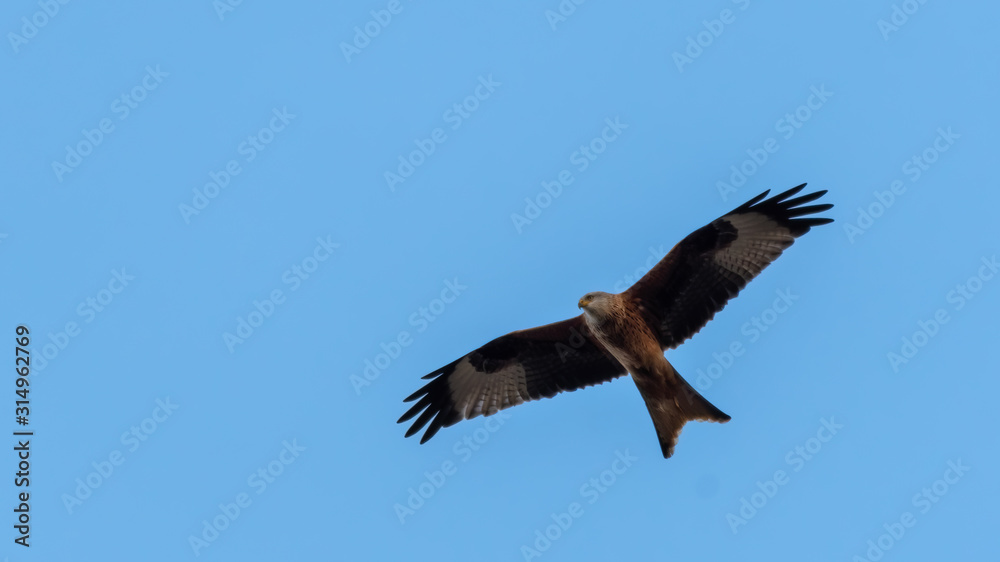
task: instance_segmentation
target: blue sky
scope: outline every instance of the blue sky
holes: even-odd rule
[[[7,381],[8,428],[30,432],[27,485],[13,483],[20,437],[6,437],[5,548],[8,560],[321,560],[450,559],[907,560],[986,559],[1000,548],[994,528],[1000,465],[994,415],[1000,286],[996,172],[998,67],[995,4],[928,2],[761,3],[755,0],[621,5],[607,2],[479,3],[445,6],[399,0],[334,5],[201,2],[93,5],[45,0],[6,2],[0,13],[4,33],[3,174],[0,250],[8,363],[14,363],[17,326],[30,330],[29,422],[15,424],[16,373]],[[834,224],[812,230],[669,360],[733,421],[687,425],[672,459],[663,460],[641,396],[628,378],[452,426],[421,447],[395,423],[422,376],[501,334],[570,317],[584,292],[623,290],[685,235],[766,189],[783,190],[803,182],[827,190]],[[28,493],[28,549],[16,543],[19,493]]]

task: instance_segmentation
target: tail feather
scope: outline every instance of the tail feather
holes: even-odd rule
[[[691,420],[710,421],[724,423],[730,420],[730,416],[721,411],[701,395],[664,359],[663,365],[659,366],[652,372],[641,372],[633,373],[633,377],[646,404],[658,436],[664,458],[670,458],[684,424]]]

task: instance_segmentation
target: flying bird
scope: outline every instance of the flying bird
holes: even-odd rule
[[[555,323],[505,334],[422,378],[431,380],[403,401],[415,402],[397,423],[417,417],[406,433],[407,438],[426,428],[420,442],[425,443],[441,429],[480,415],[488,416],[522,403],[602,383],[630,373],[648,409],[665,459],[671,457],[683,425],[690,420],[726,422],[732,419],[697,392],[666,359],[663,351],[677,347],[704,327],[748,283],[812,227],[830,223],[832,219],[809,216],[830,209],[832,204],[805,205],[825,195],[825,190],[796,197],[806,183],[767,199],[768,190],[687,236],[635,284],[621,293],[589,292],[579,300],[582,315]]]

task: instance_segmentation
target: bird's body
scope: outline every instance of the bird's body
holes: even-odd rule
[[[691,387],[663,356],[664,350],[674,348],[699,331],[743,287],[811,227],[829,223],[831,218],[801,218],[833,207],[828,204],[801,206],[822,196],[825,190],[791,199],[805,184],[766,200],[767,191],[684,238],[660,262],[630,288],[620,294],[588,293],[578,302],[584,313],[574,318],[501,336],[423,378],[431,380],[404,401],[417,401],[398,421],[403,422],[418,416],[406,434],[407,438],[427,426],[421,442],[429,440],[439,429],[479,415],[487,415],[524,402],[608,381],[630,373],[652,417],[664,457],[671,457],[682,426],[690,420],[725,422],[731,419]]]
[[[594,292],[583,296],[578,307],[584,310],[583,319],[591,334],[631,373],[636,368],[652,368],[656,363],[656,358],[663,359],[663,354],[654,332],[645,321],[635,303],[626,298],[621,294],[610,294],[602,292]]]
[[[639,304],[623,294],[595,292],[584,296],[578,305],[584,310],[583,318],[590,332],[599,343],[606,348],[631,375],[644,399],[657,432],[664,457],[669,458],[673,453],[673,448],[682,427],[689,420],[728,422],[730,417],[719,410],[693,389],[665,358],[655,333],[644,317]]]

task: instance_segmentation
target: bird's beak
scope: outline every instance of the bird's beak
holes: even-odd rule
[[[586,298],[581,298],[578,303],[578,308],[579,308],[583,309],[589,302]]]

